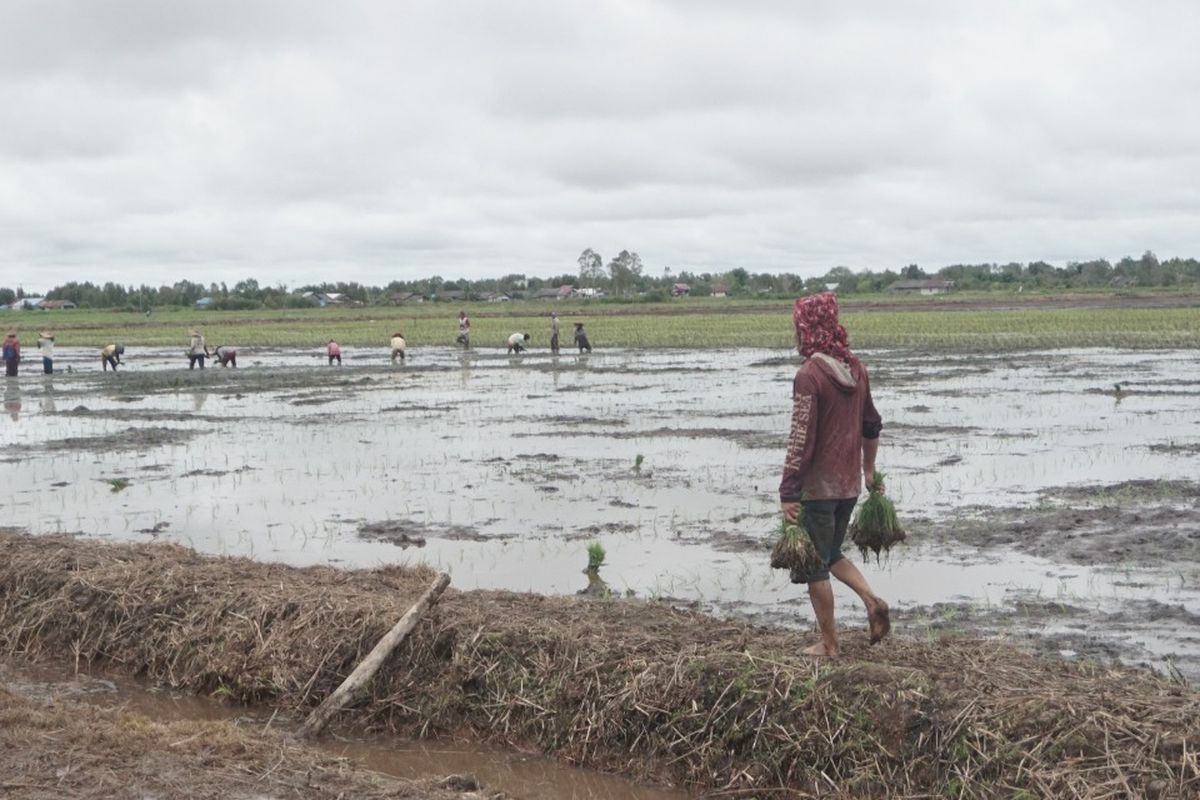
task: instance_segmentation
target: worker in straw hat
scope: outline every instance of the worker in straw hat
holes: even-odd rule
[[[116,372],[118,366],[121,362],[121,358],[125,351],[125,348],[123,344],[110,343],[102,348],[101,353],[103,370],[107,372],[110,366],[112,371]]]
[[[860,570],[842,556],[841,548],[857,498],[863,488],[863,476],[872,481],[882,421],[872,401],[866,367],[850,352],[846,330],[839,322],[836,296],[827,292],[797,299],[793,313],[797,350],[805,359],[793,381],[793,415],[780,491],[782,509],[787,522],[801,521],[817,553],[820,565],[802,575],[793,571],[792,582],[808,583],[808,593],[821,634],[821,641],[804,651],[810,655],[837,656],[839,644],[834,617],[834,598],[829,575],[852,588],[864,603],[868,616],[871,644],[878,642],[891,631],[888,605],[875,594]]]
[[[55,339],[54,335],[48,332],[43,331],[39,333],[37,344],[42,356],[44,374],[53,374],[53,354],[55,343]]]
[[[194,369],[198,362],[201,369],[205,369],[205,359],[209,356],[204,337],[198,330],[194,330],[189,331],[190,341],[189,349],[187,353],[189,360],[189,369]]]

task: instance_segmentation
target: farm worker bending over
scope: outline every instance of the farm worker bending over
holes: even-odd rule
[[[44,374],[53,374],[53,354],[55,341],[55,337],[50,333],[42,331],[39,335],[37,343],[42,356]]]
[[[574,339],[580,353],[590,353],[592,350],[588,337],[584,329],[584,323],[575,323]]]
[[[11,377],[18,377],[19,364],[21,356],[19,339],[15,330],[7,333],[3,341],[2,349],[6,370],[6,376]]]
[[[403,364],[406,358],[406,341],[401,331],[393,334],[390,340],[391,356],[391,361],[394,365],[398,357]]]
[[[834,598],[829,578],[831,573],[857,593],[867,609],[871,643],[879,642],[891,630],[887,604],[874,594],[863,574],[842,555],[841,548],[855,503],[863,487],[863,475],[872,480],[882,421],[872,401],[866,369],[849,349],[846,331],[839,323],[836,297],[828,292],[797,299],[793,312],[797,347],[806,360],[795,375],[793,386],[793,418],[779,494],[785,518],[793,523],[802,512],[802,520],[822,564],[818,570],[806,575],[792,574],[792,582],[805,582],[821,633],[821,642],[804,651],[810,655],[837,656],[838,640],[834,617]]]
[[[189,362],[189,369],[194,369],[198,362],[201,369],[205,369],[205,362],[208,352],[203,335],[198,330],[193,330],[188,333],[191,338],[188,352]]]
[[[559,332],[559,322],[557,312],[551,312],[551,328],[550,349],[552,354],[558,354],[560,349]]]
[[[458,318],[458,333],[456,339],[456,344],[462,344],[465,348],[469,348],[469,343],[471,323],[464,311],[460,311]]]
[[[117,369],[117,365],[121,363],[121,357],[125,351],[124,345],[110,344],[103,348],[101,352],[103,369],[107,371],[110,365],[114,373]]]
[[[341,349],[334,339],[330,339],[326,348],[329,365],[333,365],[335,359],[339,366],[342,364]]]
[[[516,353],[518,354],[526,349],[524,343],[530,339],[529,333],[521,333],[517,332],[508,337],[507,344],[507,352],[511,354]]]
[[[213,356],[222,367],[230,366],[236,368],[237,366],[237,353],[236,349],[228,346],[221,345],[216,347],[213,352]]]

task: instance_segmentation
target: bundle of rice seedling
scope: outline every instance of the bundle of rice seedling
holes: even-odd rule
[[[804,525],[802,512],[799,512],[795,523],[786,519],[781,520],[778,539],[772,550],[771,559],[771,567],[775,569],[786,569],[791,571],[791,581],[796,582],[804,582],[807,576],[819,569],[821,565],[820,559]]]
[[[859,549],[865,559],[868,550],[874,552],[878,561],[880,551],[887,552],[895,543],[906,540],[906,534],[899,524],[893,503],[883,492],[884,475],[876,470],[868,487],[869,496],[859,507],[850,527],[850,534],[853,542]]]

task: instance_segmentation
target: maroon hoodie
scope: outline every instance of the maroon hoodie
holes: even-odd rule
[[[862,444],[864,439],[879,438],[883,422],[872,401],[866,368],[854,357],[848,365],[822,353],[817,353],[805,361],[796,374],[793,386],[793,417],[780,493],[781,502],[851,498],[860,495],[862,487]]]

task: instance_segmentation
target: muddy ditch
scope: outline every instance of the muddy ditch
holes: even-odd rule
[[[0,794],[11,800],[48,800],[52,798],[179,797],[216,800],[285,797],[338,800],[342,798],[400,798],[410,800],[502,800],[506,795],[481,788],[474,778],[465,774],[425,780],[404,780],[379,774],[314,747],[298,744],[281,733],[259,728],[250,730],[230,722],[162,722],[123,709],[103,709],[82,701],[80,692],[108,691],[104,688],[77,683],[61,685],[0,685],[0,746],[4,767],[0,780]]]
[[[1200,694],[1175,682],[1116,667],[1040,659],[1001,645],[951,637],[934,641],[896,637],[872,649],[861,632],[845,635],[842,659],[814,660],[797,655],[808,637],[792,632],[718,619],[637,600],[552,598],[530,594],[450,591],[394,655],[361,704],[340,720],[341,730],[371,730],[406,736],[472,737],[530,747],[579,765],[717,791],[724,796],[926,796],[939,793],[952,779],[965,795],[988,795],[998,786],[1033,795],[1099,797],[1116,783],[1140,796],[1187,797],[1200,790],[1187,742],[1200,738]],[[371,570],[299,569],[239,559],[205,557],[173,545],[108,545],[72,538],[4,535],[0,583],[0,652],[115,666],[167,686],[261,703],[297,717],[327,696],[433,578],[431,569],[389,567]]]

